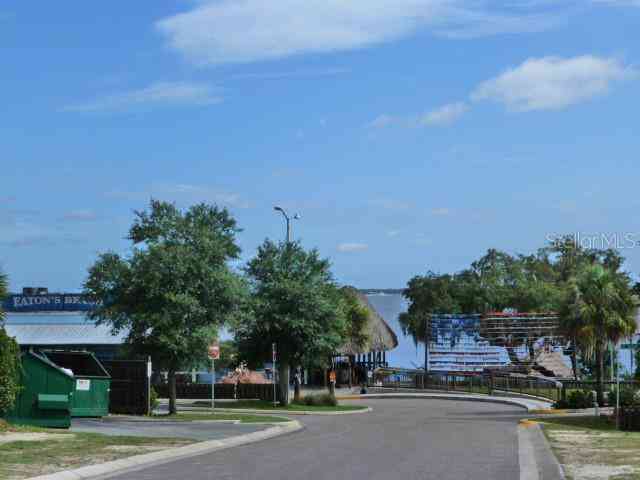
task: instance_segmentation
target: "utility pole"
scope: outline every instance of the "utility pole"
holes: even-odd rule
[[[278,206],[274,206],[274,210],[280,212],[284,216],[286,223],[286,240],[287,246],[291,241],[291,221],[300,219],[300,215],[296,213],[292,218],[287,213],[282,207]]]
[[[425,361],[425,375],[428,374],[429,368],[429,351],[430,329],[430,316],[428,313],[425,322],[425,357],[424,355]]]

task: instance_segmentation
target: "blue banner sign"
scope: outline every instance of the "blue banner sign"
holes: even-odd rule
[[[95,309],[99,304],[80,294],[59,294],[27,295],[17,294],[8,296],[3,303],[3,307],[4,311],[17,313],[22,312],[26,312],[87,311]]]

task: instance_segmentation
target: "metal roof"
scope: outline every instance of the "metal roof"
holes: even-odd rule
[[[19,345],[36,345],[40,346],[51,345],[120,345],[125,342],[126,332],[122,332],[117,335],[112,335],[110,327],[106,325],[96,325],[83,315],[63,315],[59,314],[49,315],[26,315],[8,314],[6,319],[5,328],[9,336],[14,337]]]

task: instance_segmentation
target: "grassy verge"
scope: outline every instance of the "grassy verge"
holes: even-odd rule
[[[239,400],[232,402],[215,402],[215,408],[238,409],[246,409],[263,410],[267,411],[271,410],[302,411],[334,412],[337,411],[354,411],[361,410],[366,407],[362,406],[350,405],[326,406],[314,406],[290,403],[286,408],[279,405],[274,406],[272,402],[256,400]],[[197,401],[192,405],[197,406],[210,407],[211,401]]]
[[[640,449],[640,432],[622,432],[615,429],[615,425],[603,417],[560,417],[558,418],[545,418],[542,422],[545,434],[549,440],[554,451],[565,468],[567,478],[572,479],[590,478],[599,479],[625,480],[640,479],[640,458],[637,454]]]
[[[184,439],[130,437],[122,436],[110,436],[88,433],[71,433],[66,431],[41,429],[30,427],[8,427],[0,437],[0,478],[7,480],[17,480],[83,466],[106,462],[157,450],[189,444],[195,442]]]
[[[157,421],[240,421],[240,423],[277,423],[290,421],[287,418],[267,415],[261,415],[226,413],[210,413],[204,412],[200,413],[196,412],[192,413],[188,412],[184,412],[177,415],[162,415],[151,417]]]
[[[0,419],[0,434],[7,433],[20,433],[37,432],[41,432],[44,430],[36,427],[18,425],[14,425],[10,424],[5,421]]]

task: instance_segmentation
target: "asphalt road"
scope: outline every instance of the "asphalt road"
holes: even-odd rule
[[[318,416],[296,417],[307,426],[303,431],[258,443],[198,456],[112,477],[119,480],[221,480],[225,479],[294,480],[331,480],[354,479],[381,480],[410,479],[459,480],[519,480],[517,422],[527,414],[522,408],[496,404],[417,399],[367,400],[374,409],[371,413],[338,416]]]

